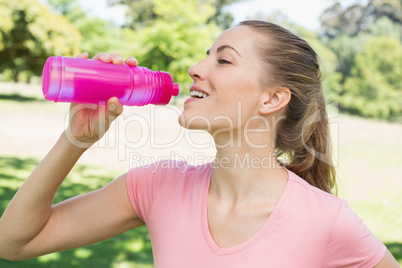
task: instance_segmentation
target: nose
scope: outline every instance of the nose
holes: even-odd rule
[[[195,81],[198,79],[199,80],[203,80],[205,79],[205,75],[203,71],[202,70],[202,64],[200,64],[204,61],[201,61],[196,64],[192,66],[188,69],[188,72],[191,78]]]

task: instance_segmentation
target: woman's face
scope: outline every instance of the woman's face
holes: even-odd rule
[[[204,129],[211,132],[225,128],[236,129],[243,128],[246,121],[253,116],[258,115],[258,111],[261,101],[261,95],[263,87],[261,81],[264,70],[262,63],[258,56],[256,46],[261,40],[260,34],[252,30],[246,26],[238,26],[227,30],[221,34],[208,51],[206,58],[201,61],[189,69],[189,74],[194,81],[190,89],[190,98],[185,101],[183,111],[179,118],[179,122],[183,127],[191,129]]]

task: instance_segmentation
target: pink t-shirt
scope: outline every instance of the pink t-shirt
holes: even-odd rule
[[[148,166],[129,170],[127,178],[127,187],[130,200],[135,212],[146,224],[149,230],[153,249],[155,267],[178,268],[182,267],[201,268],[270,267],[312,268],[317,267],[373,267],[381,261],[386,251],[386,247],[370,232],[345,201],[322,191],[310,185],[291,171],[288,171],[288,181],[284,191],[273,211],[261,229],[245,242],[230,248],[221,248],[217,246],[210,235],[207,218],[207,198],[212,168],[212,163],[196,166],[192,166],[184,162],[164,160]]]

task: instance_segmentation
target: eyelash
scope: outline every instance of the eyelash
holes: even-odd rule
[[[219,58],[218,61],[219,64],[230,64],[232,63],[222,58]]]

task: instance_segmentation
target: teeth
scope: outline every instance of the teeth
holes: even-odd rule
[[[204,98],[208,96],[208,94],[198,91],[191,91],[190,94],[190,96],[195,97]]]

